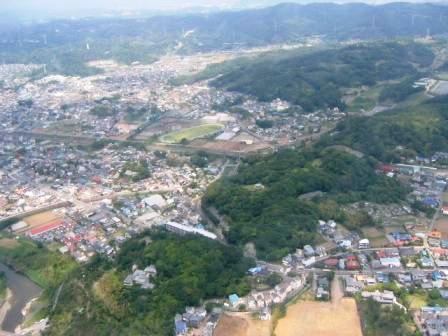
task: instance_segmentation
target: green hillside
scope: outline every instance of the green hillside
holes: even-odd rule
[[[323,138],[319,143],[322,148],[328,145],[339,144],[345,145],[386,162],[398,161],[403,157],[413,158],[417,155],[429,156],[438,151],[448,151],[448,96],[442,96],[414,106],[384,112],[371,117],[351,117],[338,124],[334,133]]]
[[[372,86],[380,82],[397,79],[407,76],[418,76],[419,71],[427,67],[432,63],[434,56],[430,49],[420,44],[382,43],[359,44],[337,49],[329,49],[312,52],[265,57],[251,61],[236,61],[225,66],[219,65],[207,70],[203,74],[216,75],[218,70],[224,70],[221,75],[211,82],[212,86],[232,91],[236,91],[255,96],[262,101],[270,101],[280,98],[301,106],[305,110],[310,111],[325,107],[338,107],[344,110],[345,106],[342,100],[344,88],[353,88],[363,86]],[[391,88],[399,95],[404,96],[408,93],[399,93],[399,88]],[[390,97],[383,95],[385,100]]]
[[[373,225],[368,217],[360,213],[354,225],[340,209],[340,205],[361,200],[380,203],[396,202],[405,198],[408,190],[395,180],[375,173],[376,162],[369,159],[360,159],[350,154],[335,150],[305,151],[285,150],[268,157],[248,159],[241,167],[236,176],[219,180],[210,186],[203,201],[206,206],[215,207],[229,223],[228,242],[239,245],[254,241],[257,251],[257,256],[262,259],[277,260],[296,248],[314,242],[317,222],[319,218],[337,219],[341,222],[352,226]],[[319,202],[298,199],[301,195],[317,191],[325,192],[324,199]]]
[[[65,282],[56,310],[51,315],[52,324],[47,334],[53,336],[63,336],[77,335],[90,336],[141,335],[168,336],[173,334],[175,314],[184,312],[186,306],[198,306],[206,299],[228,296],[234,292],[244,296],[249,290],[249,285],[245,278],[246,270],[254,265],[252,260],[243,257],[241,250],[202,238],[190,236],[184,237],[163,233],[154,233],[149,236],[144,235],[128,241],[123,245],[115,261],[98,258],[80,269],[78,273]],[[154,264],[157,270],[157,275],[154,279],[155,289],[145,291],[137,286],[130,287],[124,286],[123,279],[130,273],[134,263],[141,269]]]

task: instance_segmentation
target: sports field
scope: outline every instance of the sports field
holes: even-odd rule
[[[48,211],[44,212],[27,217],[22,221],[26,222],[31,228],[38,227],[44,225],[46,225],[55,221],[60,220],[60,216],[55,213],[52,211]]]
[[[174,144],[179,143],[184,139],[188,141],[214,134],[220,130],[224,127],[222,124],[205,124],[172,132],[162,136],[160,139],[162,142]]]

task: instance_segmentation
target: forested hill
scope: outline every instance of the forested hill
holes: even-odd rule
[[[381,81],[396,79],[406,76],[413,76],[418,75],[420,71],[432,63],[434,56],[431,50],[424,45],[412,43],[406,44],[390,42],[391,43],[380,43],[358,44],[345,47],[318,51],[311,53],[298,52],[294,54],[265,57],[255,60],[243,62],[239,61],[228,63],[222,75],[210,82],[213,86],[252,95],[263,101],[270,101],[280,98],[301,106],[308,111],[324,107],[345,107],[342,98],[344,88],[359,87],[363,85],[371,86]],[[216,75],[222,69],[222,65],[215,65],[204,71],[211,76]]]
[[[65,281],[60,294],[57,307],[51,314],[51,325],[46,334],[56,336],[82,335],[87,336],[109,335],[113,336],[134,335],[169,336],[174,334],[173,322],[175,314],[184,312],[186,306],[198,306],[206,299],[227,296],[234,293],[245,296],[249,291],[250,287],[245,277],[247,269],[254,266],[254,262],[243,257],[241,250],[202,238],[191,236],[182,237],[163,233],[153,233],[150,238],[152,242],[147,245],[148,236],[134,238],[127,241],[114,261],[107,260],[97,257],[86,265],[81,267]],[[144,290],[136,286],[123,286],[123,279],[130,273],[134,263],[141,269],[154,264],[157,270],[157,275],[153,281],[156,287],[151,290]]]
[[[406,197],[408,190],[397,181],[375,173],[376,161],[369,159],[361,159],[343,152],[325,149],[321,151],[312,150],[308,151],[285,150],[268,157],[246,159],[236,176],[219,180],[210,186],[203,201],[203,205],[215,207],[227,220],[229,224],[227,239],[231,244],[242,245],[252,241],[255,245],[258,257],[262,259],[277,260],[297,248],[314,242],[318,219],[334,219],[353,229],[359,228],[364,225],[373,225],[367,214],[360,213],[347,216],[342,209],[341,205],[362,200],[379,203],[391,203],[400,201]],[[299,196],[316,191],[324,193],[324,198],[318,202],[303,200]]]
[[[448,152],[448,96],[441,96],[414,106],[384,112],[371,117],[351,117],[339,123],[333,133],[322,138],[319,145],[322,149],[329,145],[339,144],[348,146],[385,162],[397,162],[404,158],[415,158],[416,155],[429,157],[438,151]]]

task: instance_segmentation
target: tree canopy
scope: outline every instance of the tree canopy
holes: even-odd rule
[[[366,158],[361,159],[347,153],[333,149],[319,150],[284,150],[268,157],[247,159],[240,168],[236,176],[219,180],[209,187],[204,198],[205,205],[215,207],[221,215],[225,216],[230,225],[227,234],[228,242],[239,245],[254,241],[258,257],[270,260],[277,260],[296,248],[314,242],[317,222],[319,218],[336,216],[343,220],[347,220],[337,207],[328,206],[332,201],[337,204],[341,204],[363,200],[381,203],[396,202],[404,199],[409,190],[396,180],[375,173],[376,161]],[[324,192],[326,202],[316,202],[298,197],[316,191]]]

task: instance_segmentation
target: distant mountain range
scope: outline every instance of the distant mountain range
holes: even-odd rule
[[[74,56],[85,61],[100,57],[105,54],[111,55],[109,50],[115,50],[117,54],[130,53],[129,59],[140,60],[138,52],[153,53],[155,57],[167,51],[185,54],[201,51],[223,50],[272,44],[300,42],[311,36],[319,36],[326,41],[343,41],[351,39],[375,40],[394,38],[413,38],[428,35],[444,35],[448,33],[448,6],[431,4],[394,3],[376,6],[359,3],[346,4],[316,3],[305,5],[289,3],[266,8],[223,12],[169,15],[160,15],[147,18],[92,18],[76,20],[57,20],[39,24],[13,25],[0,21],[0,59],[5,62],[29,61],[47,63],[49,56],[47,52],[29,53],[58,47],[58,54],[62,54],[72,62]],[[91,48],[85,51],[87,42]],[[140,51],[133,50],[133,46],[138,47]],[[248,4],[256,0],[249,0]]]
[[[18,1],[10,0],[3,0],[1,11],[6,11],[10,13],[14,13],[21,18],[32,18],[37,19],[83,17],[90,16],[127,16],[131,15],[144,16],[158,14],[164,14],[202,12],[213,12],[225,10],[239,10],[268,7],[274,6],[283,3],[310,4],[311,3],[325,3],[329,0],[219,0],[190,0],[186,1],[176,0],[151,1],[141,0],[81,0],[73,1],[68,3],[55,0],[22,0]],[[394,2],[390,0],[364,0],[359,3],[363,3],[376,5]],[[337,0],[336,3],[342,4],[352,3],[352,0]],[[428,1],[420,0],[410,0],[407,2],[418,3],[425,3]],[[443,0],[433,0],[432,3],[443,3]]]
[[[19,32],[32,39],[41,38],[42,33],[46,33],[51,41],[51,35],[58,39],[65,32],[71,33],[71,28],[76,30],[68,40],[78,39],[97,38],[101,35],[112,36],[142,36],[155,34],[165,36],[172,35],[181,37],[183,32],[193,30],[195,32],[189,36],[206,46],[216,39],[218,44],[231,43],[260,44],[296,40],[307,35],[323,35],[335,39],[360,38],[379,38],[401,36],[421,36],[427,34],[443,34],[448,32],[448,6],[432,4],[393,3],[377,6],[358,3],[341,5],[328,3],[317,3],[304,5],[288,3],[267,8],[213,13],[209,14],[196,14],[178,15],[175,20],[171,15],[157,16],[145,19],[123,19],[111,18],[98,20],[94,19],[71,20],[21,27]],[[248,0],[250,4],[254,0]]]

